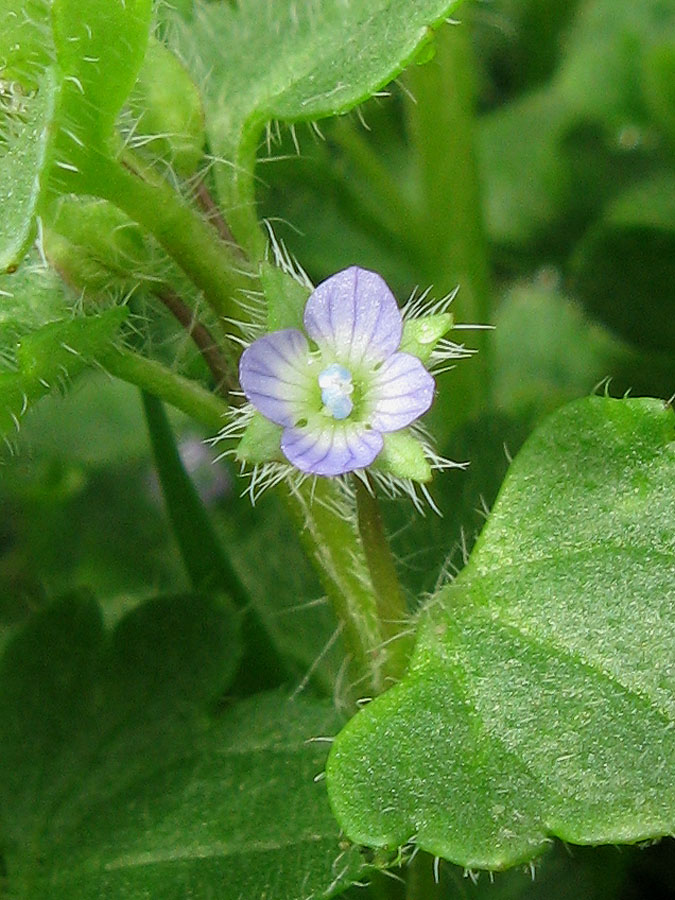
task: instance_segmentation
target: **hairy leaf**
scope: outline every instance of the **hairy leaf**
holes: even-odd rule
[[[53,120],[55,99],[55,85],[51,77],[44,77],[39,87],[29,91],[18,82],[0,80],[0,206],[2,213],[0,220],[0,272],[18,267],[35,235],[35,216],[41,193],[46,164],[49,128]]]
[[[0,358],[4,364],[0,373],[0,434],[6,434],[19,426],[20,420],[30,406],[55,387],[62,386],[92,363],[110,344],[127,313],[126,308],[116,307],[96,315],[74,316],[67,306],[62,287],[53,273],[45,269],[25,267],[15,275],[0,276]]]
[[[252,167],[262,129],[268,120],[305,121],[346,112],[394,78],[431,38],[433,29],[457,6],[457,0],[418,0],[413,5],[407,0],[321,0],[243,0],[237,4],[221,3],[202,6],[189,29],[184,29],[183,52],[189,58],[199,83],[204,84],[207,127],[212,152],[228,164],[218,169],[219,189],[226,209],[253,200]],[[251,222],[237,221],[234,210],[232,224],[235,230],[249,229],[240,239],[251,239]]]
[[[135,82],[143,61],[149,36],[152,8],[152,0],[52,0],[52,28],[61,84],[59,100],[59,129],[55,134],[53,146],[53,184],[62,190],[90,191],[97,178],[97,154],[107,154],[113,149],[109,145],[117,117]]]
[[[404,680],[357,715],[338,737],[328,760],[329,793],[339,820],[353,841],[392,847],[410,841],[435,854],[470,867],[502,868],[536,856],[553,834],[573,843],[631,842],[672,832],[675,822],[675,728],[675,681],[672,660],[675,595],[675,448],[672,411],[656,400],[617,400],[593,397],[564,406],[534,433],[514,462],[490,518],[462,574],[429,602],[410,669]]]

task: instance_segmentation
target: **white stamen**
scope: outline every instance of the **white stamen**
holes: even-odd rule
[[[351,372],[344,367],[337,363],[333,363],[323,370],[318,377],[318,381],[325,410],[336,420],[346,419],[350,414],[353,408],[351,397],[354,389]]]

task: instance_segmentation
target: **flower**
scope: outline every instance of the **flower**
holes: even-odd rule
[[[303,314],[304,333],[296,328],[280,329],[257,339],[243,352],[240,363],[240,382],[246,398],[264,418],[281,427],[280,449],[284,457],[302,473],[336,477],[371,465],[383,450],[387,435],[404,430],[428,410],[434,397],[435,381],[418,356],[400,349],[403,335],[403,319],[396,300],[383,279],[377,273],[353,266],[326,279],[309,295]]]

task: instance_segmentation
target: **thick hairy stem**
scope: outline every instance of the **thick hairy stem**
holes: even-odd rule
[[[206,300],[217,315],[236,319],[241,318],[242,311],[237,301],[242,291],[255,289],[258,285],[257,278],[251,268],[229,244],[219,238],[218,234],[202,215],[184,200],[164,181],[156,179],[151,183],[138,176],[114,160],[104,158],[99,162],[95,179],[90,179],[86,186],[88,191],[111,202],[149,231],[203,293]]]
[[[287,492],[286,499],[287,507],[298,525],[305,551],[314,564],[325,591],[343,628],[343,640],[351,660],[350,678],[353,683],[352,697],[377,694],[383,687],[382,665],[384,660],[383,642],[376,601],[359,537],[350,519],[340,508],[344,505],[337,486],[331,480],[319,478],[313,485],[309,480]]]
[[[182,377],[157,361],[146,358],[128,349],[113,347],[98,355],[98,361],[112,375],[137,386],[149,392],[182,411],[214,433],[220,430],[224,425],[228,407],[224,401],[192,380]]]

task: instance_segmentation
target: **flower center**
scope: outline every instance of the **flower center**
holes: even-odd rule
[[[354,407],[351,396],[354,390],[351,372],[337,363],[333,363],[324,369],[318,376],[318,382],[321,389],[321,397],[325,411],[335,419],[342,420],[348,417]]]

